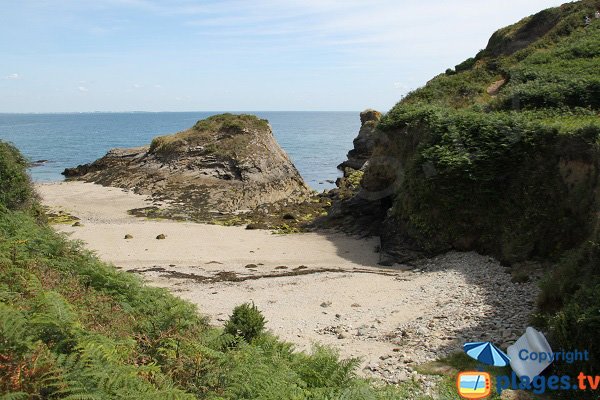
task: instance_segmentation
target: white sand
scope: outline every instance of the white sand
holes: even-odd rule
[[[416,273],[384,268],[377,265],[376,239],[359,239],[336,233],[314,233],[275,235],[267,231],[180,222],[151,220],[129,216],[126,210],[151,205],[145,197],[118,189],[80,182],[37,185],[37,189],[46,205],[55,211],[62,210],[79,217],[83,226],[56,225],[56,229],[84,242],[102,258],[125,270],[159,268],[141,273],[150,284],[168,288],[177,295],[198,305],[199,310],[212,318],[213,323],[223,323],[235,305],[252,300],[265,314],[270,330],[284,339],[295,343],[299,349],[308,349],[314,343],[329,344],[339,349],[342,356],[360,356],[377,376],[387,377],[395,371],[374,370],[373,364],[395,357],[393,369],[397,371],[397,363],[409,363],[421,353],[421,361],[437,356],[436,350],[459,349],[462,342],[461,332],[477,323],[463,315],[458,301],[469,303],[470,309],[495,317],[490,298],[496,287],[492,278],[489,290],[472,277],[479,271],[491,271],[493,279],[503,269],[486,257],[475,255],[452,255],[436,264],[453,266],[451,270],[435,267],[432,273]],[[238,278],[260,278],[237,281],[201,281],[225,271],[235,272]],[[403,346],[402,326],[417,327],[408,347]],[[288,273],[300,266],[305,266],[306,275],[273,277],[267,275]],[[502,321],[512,318],[516,306],[509,306],[505,314],[497,317]],[[195,279],[171,276],[169,272],[185,273]],[[158,234],[166,234],[166,240],[156,240]],[[244,267],[250,263],[258,265],[252,270]],[[124,234],[132,234],[134,239],[124,240]],[[429,342],[428,349],[423,349],[423,342]],[[497,335],[506,327],[499,325]],[[325,268],[336,271],[318,272]]]

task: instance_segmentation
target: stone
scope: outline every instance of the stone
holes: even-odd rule
[[[330,301],[325,301],[320,304],[321,307],[326,308],[331,306],[332,302]]]
[[[380,112],[370,109],[368,109],[360,113],[361,127],[357,137],[354,139],[353,144],[354,148],[348,152],[347,157],[348,159],[339,165],[338,167],[342,172],[347,168],[355,170],[360,170],[371,155],[376,143],[377,133],[376,126],[382,115]]]
[[[134,237],[130,234],[125,234],[124,239],[131,239]]]
[[[164,234],[160,234],[156,236],[157,241],[158,240],[162,240],[166,239],[166,236]]]

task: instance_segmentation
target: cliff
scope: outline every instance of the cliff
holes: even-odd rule
[[[357,136],[353,141],[353,149],[348,152],[347,156],[347,160],[338,165],[338,169],[344,172],[347,167],[354,170],[361,170],[364,165],[370,157],[375,146],[378,133],[376,129],[377,124],[381,118],[382,115],[379,111],[368,109],[360,113],[361,127]]]
[[[230,213],[242,210],[252,210],[261,205],[285,201],[291,203],[304,201],[311,192],[288,157],[275,140],[268,122],[251,115],[221,114],[201,120],[188,130],[172,135],[157,137],[147,146],[129,149],[114,149],[92,163],[65,170],[63,174],[69,179],[76,179],[105,185],[132,189],[139,193],[153,195],[158,198],[167,199],[194,211],[197,217],[206,214]]]
[[[364,168],[364,172],[350,198],[336,198],[329,217],[347,227],[353,220],[363,223],[363,231],[381,236],[381,263],[389,265],[453,249],[468,251],[473,250],[498,257],[513,273],[527,273],[522,268],[533,261],[547,268],[549,274],[543,281],[536,324],[550,332],[553,348],[581,348],[590,350],[591,362],[576,366],[588,372],[598,372],[600,349],[595,345],[599,320],[600,278],[598,267],[600,260],[600,66],[600,19],[592,18],[600,6],[598,0],[585,0],[542,11],[493,34],[486,48],[473,57],[429,81],[425,86],[409,94],[386,114],[377,125],[377,142]],[[576,373],[572,366],[555,362],[556,371]],[[592,17],[591,23],[586,23],[586,15]]]
[[[354,201],[361,210],[383,207],[387,208],[370,214],[384,216],[380,223],[382,262],[406,261],[414,257],[417,250],[423,254],[440,252],[449,249],[476,250],[495,255],[508,264],[533,258],[553,258],[584,241],[594,228],[599,201],[597,193],[600,154],[597,145],[600,122],[597,114],[600,104],[600,32],[600,20],[585,27],[584,15],[593,15],[599,1],[581,1],[541,12],[495,33],[486,48],[470,59],[434,78],[423,87],[411,93],[387,113],[377,125],[378,139],[365,166]]]

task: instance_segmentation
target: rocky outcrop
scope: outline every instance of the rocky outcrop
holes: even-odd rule
[[[151,195],[193,208],[197,213],[228,213],[256,208],[262,205],[280,201],[299,202],[307,198],[310,192],[294,165],[275,140],[268,122],[251,115],[222,114],[210,117],[197,123],[191,129],[172,135],[155,138],[150,145],[136,148],[111,150],[103,157],[89,164],[67,169],[63,173],[67,178],[131,189],[138,193]]]
[[[369,161],[372,157],[374,149],[378,147],[381,133],[377,130],[377,125],[382,116],[380,112],[368,109],[360,113],[361,127],[357,136],[353,141],[353,149],[348,152],[347,160],[337,166],[343,172],[343,176],[337,179],[336,184],[337,188],[331,190],[328,194],[332,199],[332,206],[326,218],[319,220],[319,224],[326,227],[334,227],[351,234],[372,235],[379,235],[386,211],[390,204],[388,196],[381,196],[377,198],[372,198],[373,188],[370,182],[364,182],[365,171],[370,168]]]
[[[347,167],[358,171],[362,168],[371,155],[375,146],[377,134],[376,126],[381,118],[382,114],[376,110],[368,109],[360,113],[361,126],[358,135],[353,142],[353,149],[348,152],[347,156],[347,160],[338,165],[338,169],[344,171]]]

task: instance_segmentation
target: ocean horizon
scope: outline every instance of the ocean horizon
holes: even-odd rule
[[[44,160],[41,164],[30,169],[31,178],[37,182],[49,182],[65,180],[61,173],[66,168],[92,162],[113,148],[137,147],[149,144],[153,137],[179,132],[193,126],[197,121],[224,111],[176,112],[172,111],[156,112],[141,111],[111,112],[97,112],[13,113],[0,113],[0,139],[12,143],[19,148],[26,157],[33,162]],[[268,120],[272,127],[275,138],[292,160],[307,184],[319,191],[335,187],[334,181],[342,174],[335,167],[344,160],[360,127],[359,111],[227,111],[236,114],[253,114]]]

